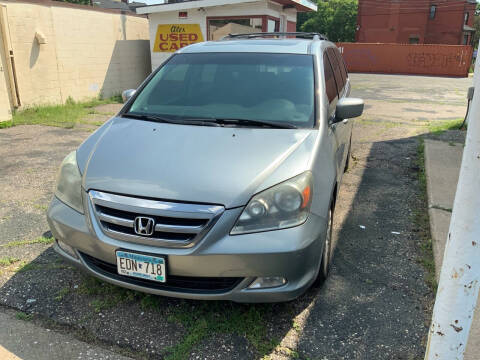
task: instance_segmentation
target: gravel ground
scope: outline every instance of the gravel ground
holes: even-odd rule
[[[199,302],[149,296],[100,283],[65,264],[53,251],[50,245],[41,243],[19,246],[5,246],[13,241],[34,240],[49,230],[44,215],[51,196],[57,169],[63,157],[90,133],[81,129],[61,129],[39,126],[21,126],[0,130],[0,244],[0,259],[8,256],[21,259],[8,266],[0,267],[0,304],[35,315],[36,321],[53,324],[88,341],[111,345],[137,358],[253,359],[268,355],[275,359],[293,358],[312,359],[417,359],[423,356],[433,294],[425,282],[426,274],[420,263],[420,231],[412,220],[416,212],[423,207],[418,179],[417,150],[420,136],[430,122],[462,118],[465,112],[467,87],[472,83],[469,79],[352,74],[353,96],[364,97],[367,105],[365,115],[355,121],[351,168],[344,178],[336,208],[335,237],[337,245],[331,276],[322,287],[314,287],[297,300],[288,303],[267,305],[244,305],[222,302]]]

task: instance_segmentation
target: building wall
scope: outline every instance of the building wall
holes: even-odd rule
[[[417,37],[420,44],[446,44],[457,45],[462,44],[463,34],[464,15],[465,11],[470,12],[468,25],[473,27],[475,4],[464,0],[359,0],[358,22],[359,26],[356,35],[357,42],[376,43],[409,43],[411,39]],[[437,6],[435,18],[430,20],[430,8],[432,4]]]
[[[148,40],[148,21],[145,17],[124,15],[117,11],[97,11],[85,6],[62,5],[63,3],[48,1],[37,1],[33,3],[2,0],[0,3],[6,6],[7,18],[10,35],[9,41],[14,55],[19,94],[22,107],[50,103],[64,103],[68,97],[78,100],[99,96],[109,97],[127,88],[135,88],[150,73],[150,65]],[[45,39],[43,44],[35,39]]]
[[[3,40],[6,35],[6,28],[3,27],[3,22],[2,20],[4,16],[5,10],[0,4],[0,121],[8,120],[11,119],[12,113],[12,103],[10,87],[9,66],[9,56]]]
[[[228,5],[216,7],[211,7],[199,9],[189,9],[187,19],[179,19],[177,11],[152,13],[148,15],[149,21],[150,43],[152,66],[153,70],[163,63],[172,53],[164,52],[154,52],[153,49],[157,33],[158,24],[199,24],[205,41],[207,38],[207,17],[219,17],[246,16],[265,15],[274,17],[280,19],[280,15],[285,15],[287,21],[296,22],[296,9],[291,9],[283,10],[282,6],[278,4],[269,3],[265,1],[259,1],[259,2],[235,5]]]
[[[465,12],[469,12],[468,26],[473,27],[474,25],[474,18],[475,4],[468,3],[465,1],[452,1],[448,3],[448,7],[441,7],[441,3],[439,3],[437,13],[434,19],[428,21],[426,36],[426,43],[439,44],[437,43],[454,44],[462,44],[463,36],[463,32],[464,16]]]

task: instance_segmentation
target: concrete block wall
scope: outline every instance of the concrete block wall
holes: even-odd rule
[[[64,103],[68,97],[78,100],[100,96],[108,97],[119,93],[124,89],[137,87],[151,71],[149,45],[148,18],[122,14],[118,12],[97,11],[85,6],[73,6],[51,1],[44,1],[32,3],[15,1],[1,1],[7,8],[7,19],[10,32],[10,44],[14,54],[19,92],[22,107],[50,103]],[[46,44],[40,44],[35,38],[36,33],[40,33],[46,40]]]

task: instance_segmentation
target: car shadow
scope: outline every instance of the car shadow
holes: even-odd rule
[[[361,179],[342,223],[337,232],[338,239],[333,268],[329,278],[319,293],[302,330],[302,335],[296,350],[307,357],[362,359],[404,359],[423,358],[425,343],[430,317],[429,311],[434,296],[426,281],[427,274],[421,264],[422,256],[429,256],[422,253],[422,229],[417,218],[427,211],[419,175],[422,169],[417,160],[421,141],[417,136],[373,143],[365,159],[364,166],[356,166],[346,178],[347,188],[356,183],[355,177]],[[346,201],[343,190],[339,202]],[[357,155],[364,144],[357,144]]]

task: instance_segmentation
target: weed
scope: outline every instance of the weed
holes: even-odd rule
[[[62,264],[58,264],[50,263],[46,264],[34,263],[29,263],[25,261],[21,261],[20,266],[14,271],[22,273],[23,272],[39,270],[47,270],[60,269],[64,269],[69,268],[69,266]]]
[[[14,125],[12,120],[8,120],[10,121],[0,121],[0,129],[8,128],[13,126]]]
[[[428,124],[428,128],[429,132],[438,135],[443,133],[448,130],[458,130],[462,124],[463,123],[463,119],[457,119],[455,120],[441,121],[437,121]]]
[[[187,307],[184,301],[178,310],[169,316],[168,320],[179,322],[188,330],[184,340],[168,350],[167,360],[182,359],[187,358],[193,347],[205,338],[215,333],[228,334],[236,334],[240,336],[245,336],[248,340],[262,356],[268,354],[275,349],[279,342],[267,339],[267,330],[265,325],[264,316],[265,312],[272,308],[267,305],[256,305],[244,306],[233,304],[216,302],[200,304],[196,310],[192,311]],[[224,315],[228,312],[228,316]]]
[[[426,272],[426,282],[435,293],[438,286],[435,275],[435,264],[433,254],[432,239],[431,239],[427,200],[427,189],[424,156],[424,141],[421,137],[417,149],[417,165],[419,169],[418,176],[420,191],[419,197],[421,206],[414,213],[414,222],[417,229],[419,230],[421,257],[419,261],[423,266]]]
[[[140,307],[144,310],[152,309],[153,310],[160,310],[161,308],[161,304],[162,302],[160,297],[154,295],[148,294],[146,294],[141,298],[140,303]]]
[[[70,96],[63,105],[44,105],[31,107],[14,113],[11,121],[1,122],[0,124],[0,128],[4,128],[19,125],[43,125],[67,128],[73,128],[82,119],[91,112],[93,107],[103,104],[114,103],[118,102],[119,98],[117,96],[104,100],[98,99],[93,99],[82,102],[76,102]]]
[[[18,272],[23,272],[35,270],[39,268],[39,267],[37,264],[29,263],[25,261],[22,261],[19,266],[15,271]]]
[[[47,210],[48,209],[48,205],[42,204],[34,204],[34,207],[39,210],[42,211],[42,212]]]
[[[375,120],[363,118],[358,120],[356,122],[366,125],[381,126],[387,128],[393,128],[398,127],[402,125],[402,123],[398,122],[391,121],[385,120]]]
[[[16,313],[15,316],[18,320],[29,321],[33,318],[33,314],[28,314],[20,311]]]
[[[67,286],[66,286],[61,289],[60,290],[57,294],[55,298],[55,300],[59,301],[63,300],[64,297],[70,292],[70,288]]]
[[[54,238],[52,237],[49,238],[42,236],[32,240],[21,240],[9,242],[0,246],[1,247],[14,247],[26,245],[37,244],[50,244],[54,242]]]
[[[4,257],[0,258],[0,266],[7,266],[17,262],[21,260],[20,259],[12,257],[6,256],[8,257]]]
[[[131,301],[140,296],[138,292],[120,287],[107,283],[105,283],[93,277],[86,277],[79,287],[78,292],[81,294],[93,296],[99,296],[90,303],[96,313],[113,307],[123,302]]]
[[[301,330],[301,326],[298,322],[294,321],[293,322],[292,327],[294,327],[292,328],[298,332],[302,331]]]
[[[8,266],[13,264],[21,260],[19,258],[15,258],[10,256],[5,256],[7,257],[0,258],[0,266]]]

